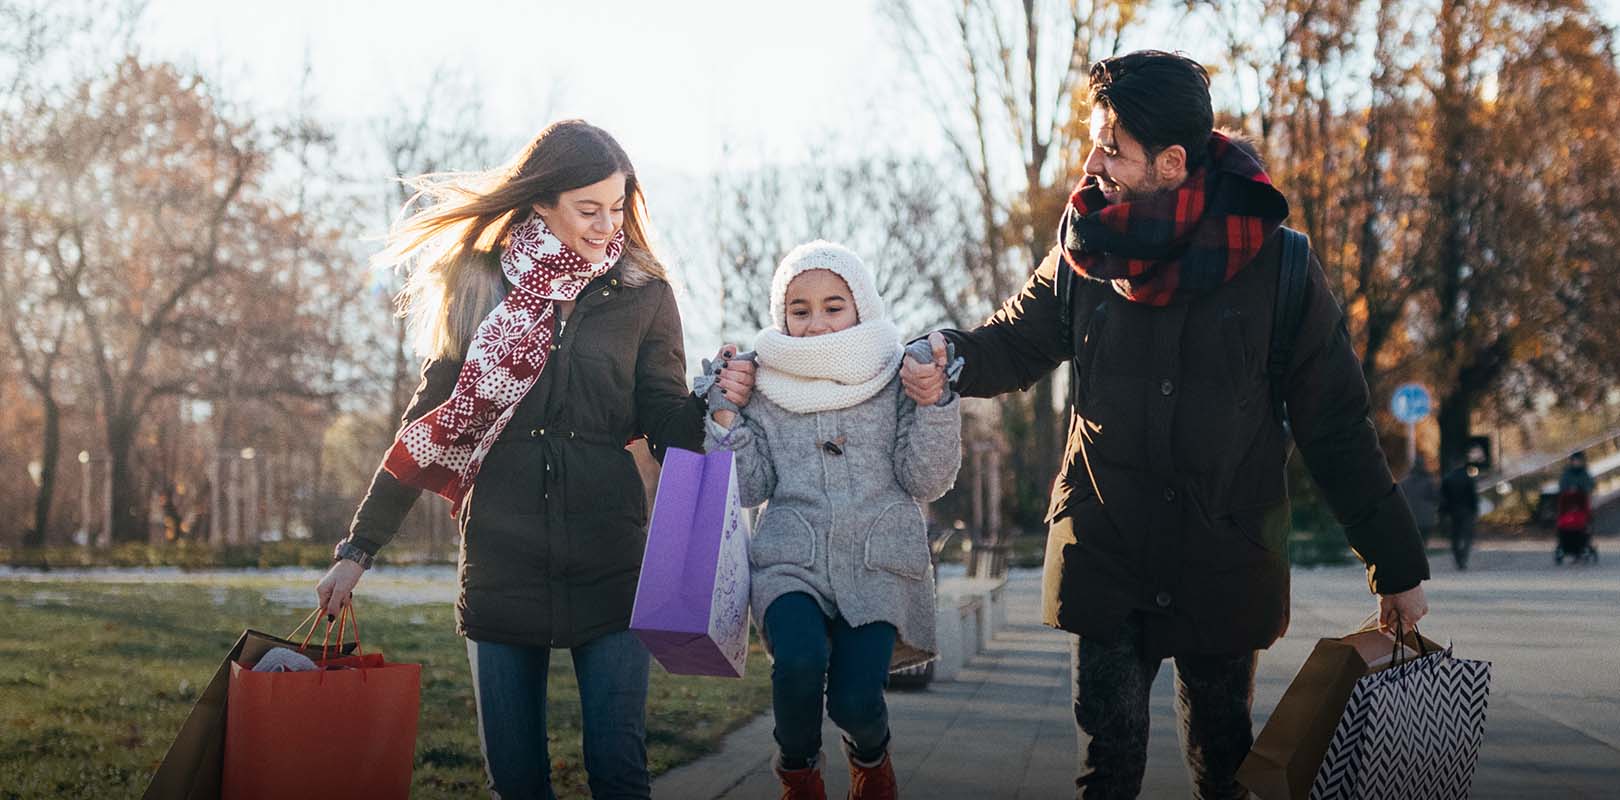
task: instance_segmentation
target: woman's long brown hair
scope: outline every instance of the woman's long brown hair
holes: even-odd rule
[[[633,167],[626,153],[608,133],[580,120],[565,120],[549,126],[507,164],[484,172],[433,173],[403,180],[415,191],[387,238],[385,247],[371,259],[374,267],[409,269],[406,285],[396,300],[401,315],[408,319],[408,329],[416,352],[423,358],[463,358],[477,326],[506,294],[497,254],[511,227],[525,218],[534,204],[555,205],[561,193],[603,181],[616,173],[624,174],[626,199],[623,226],[627,244],[621,263],[627,261],[636,268],[624,272],[627,285],[668,277],[652,252],[645,223],[645,202]]]

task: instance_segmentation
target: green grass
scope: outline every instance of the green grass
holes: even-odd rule
[[[254,589],[156,585],[0,582],[0,798],[138,797],[196,698],[245,626],[280,634],[292,629],[303,613],[268,601]],[[379,604],[361,608],[365,641],[395,661],[422,664],[422,698],[412,797],[474,797],[483,793],[483,776],[465,648],[454,632],[451,608],[444,604],[390,607]],[[713,750],[723,735],[769,707],[769,668],[756,642],[744,680],[669,676],[653,665],[648,708],[649,761],[655,775]],[[580,709],[570,657],[557,650],[549,678],[549,719],[554,782],[561,797],[587,797],[579,743]]]
[[[332,544],[303,541],[281,541],[216,547],[202,542],[182,541],[162,544],[125,543],[103,548],[69,546],[23,549],[0,546],[0,563],[32,568],[143,567],[175,567],[187,570],[226,568],[325,567],[331,563]],[[378,556],[378,564],[432,563],[425,553],[388,549]],[[453,563],[453,559],[439,563]]]

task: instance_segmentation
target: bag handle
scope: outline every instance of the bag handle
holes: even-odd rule
[[[340,656],[345,631],[348,624],[353,624],[355,641],[355,653],[364,656],[363,645],[360,634],[357,612],[352,602],[343,607],[336,622],[327,621],[322,643],[322,660],[326,659],[332,643],[331,638],[332,628],[336,625],[338,629],[338,635],[336,643]],[[314,622],[322,609],[317,608],[285,638],[290,642],[305,625],[310,626],[298,647],[299,652],[307,651],[313,634],[319,627],[319,622]]]
[[[1411,658],[1401,659],[1402,650],[1410,651],[1410,648],[1403,648],[1405,629],[1403,620],[1397,615],[1392,648],[1391,667],[1412,659]],[[1379,612],[1375,610],[1364,619],[1359,628],[1351,635],[1383,630],[1383,625],[1378,621]],[[1427,644],[1414,623],[1411,627],[1411,632],[1417,640],[1419,657],[1427,657],[1430,653]]]
[[[310,631],[312,633],[314,629],[313,625],[322,608],[318,607],[311,611],[309,615],[293,629],[289,633],[282,637],[285,640],[290,641],[294,640],[303,629],[305,625],[311,625]]]
[[[1410,650],[1402,647],[1404,637],[1404,620],[1397,615],[1395,627],[1395,643],[1392,654],[1392,664],[1398,665],[1403,662],[1399,655],[1403,649]],[[1430,654],[1427,645],[1414,622],[1411,626],[1411,632],[1417,642],[1419,654],[1418,658],[1426,657]],[[1404,661],[1410,662],[1413,658],[1409,655]]]
[[[336,644],[338,655],[342,656],[342,646],[346,625],[352,622],[355,633],[355,653],[363,657],[364,653],[360,637],[357,615],[352,602],[341,609],[336,624],[338,631]],[[323,686],[326,669],[324,664],[328,659],[328,654],[334,622],[328,621],[323,635],[321,660],[317,683]],[[312,626],[299,650],[304,650],[316,627]],[[364,666],[355,667],[359,671],[363,683],[367,681],[366,670]]]

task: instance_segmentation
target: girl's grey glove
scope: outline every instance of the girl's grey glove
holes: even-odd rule
[[[945,344],[946,352],[946,364],[945,368],[946,384],[939,398],[934,405],[939,408],[947,405],[957,397],[953,387],[965,363],[965,359],[956,355],[954,342],[947,340]],[[905,357],[912,359],[916,363],[925,365],[932,364],[934,360],[930,343],[925,337],[911,342],[905,347]]]

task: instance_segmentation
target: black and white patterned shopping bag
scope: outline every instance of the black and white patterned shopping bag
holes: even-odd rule
[[[1358,679],[1312,785],[1311,798],[1320,800],[1446,800],[1467,798],[1483,736],[1490,677],[1490,662],[1455,658],[1449,647]]]

